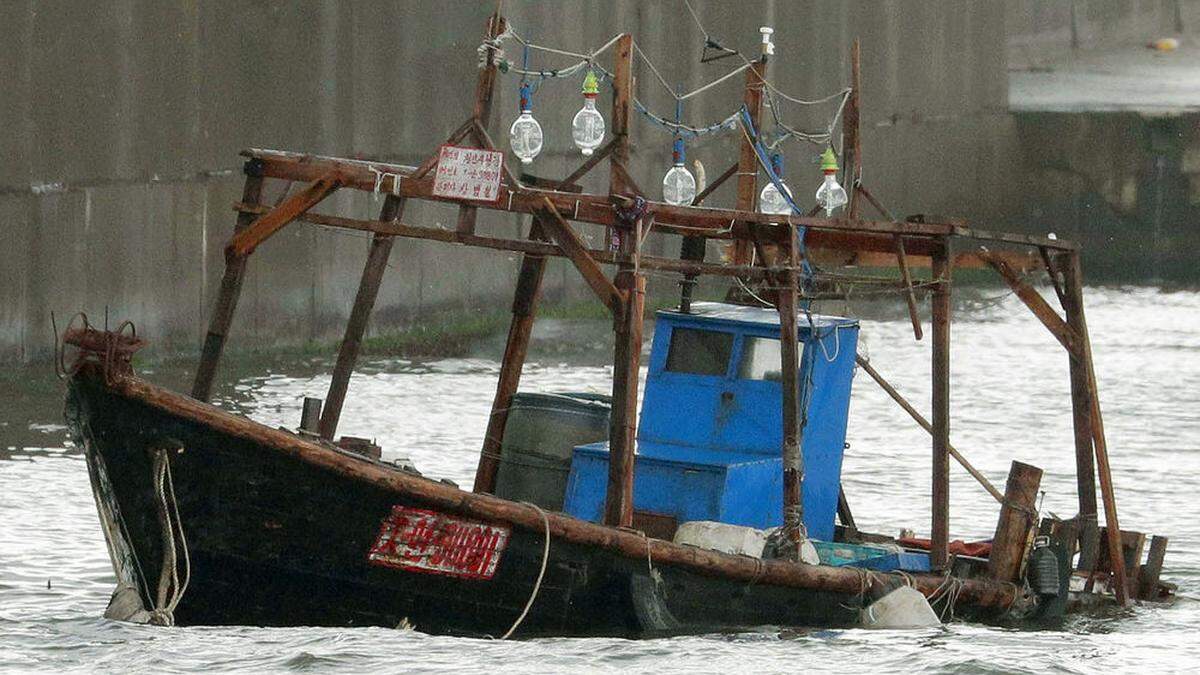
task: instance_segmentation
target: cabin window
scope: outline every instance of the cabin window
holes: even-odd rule
[[[675,327],[672,331],[666,365],[666,371],[691,374],[724,376],[727,371],[732,351],[734,335],[730,333]]]
[[[739,379],[764,380],[777,382],[781,381],[781,360],[780,341],[774,338],[752,337],[745,337],[738,372]]]

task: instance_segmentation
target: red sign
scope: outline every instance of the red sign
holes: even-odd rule
[[[383,521],[379,535],[368,555],[368,561],[372,564],[414,571],[477,579],[491,579],[494,574],[510,534],[509,528],[476,521],[461,519],[433,511],[396,505]]]
[[[432,191],[435,196],[490,202],[498,202],[503,162],[503,152],[445,145],[441,147]]]

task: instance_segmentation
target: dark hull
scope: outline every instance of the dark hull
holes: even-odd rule
[[[167,405],[123,392],[86,373],[72,379],[68,400],[68,421],[85,450],[102,519],[113,523],[105,530],[120,578],[138,589],[145,607],[152,608],[164,547],[152,475],[154,450],[161,447],[183,448],[170,455],[174,489],[191,564],[191,580],[173,616],[179,625],[411,625],[424,632],[498,636],[511,627],[532,595],[542,562],[546,530],[528,522],[496,523],[512,528],[510,537],[491,579],[476,579],[380,566],[367,560],[384,520],[397,504],[478,519],[465,505],[471,494],[462,492],[463,513],[454,513],[451,488],[411,476],[393,476],[399,488],[387,484],[397,469],[255,425],[254,434],[236,433],[237,426],[254,424],[213,409],[205,413],[222,424],[204,423]],[[884,589],[804,588],[724,575],[695,565],[681,565],[641,556],[617,545],[596,545],[598,528],[557,514],[543,581],[517,635],[633,636],[736,629],[765,625],[833,627],[855,624],[861,604]],[[959,602],[958,613],[997,619],[1006,608]],[[370,480],[329,467],[333,460],[379,478]],[[588,544],[571,535],[572,522],[591,529]],[[308,454],[302,456],[284,447],[289,437]],[[425,489],[451,495],[431,503]]]

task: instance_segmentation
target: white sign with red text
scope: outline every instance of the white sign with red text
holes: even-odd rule
[[[503,162],[503,152],[445,145],[440,150],[433,188],[433,195],[441,197],[489,202],[498,202]]]

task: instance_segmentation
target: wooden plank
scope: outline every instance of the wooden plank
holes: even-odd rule
[[[1037,525],[1036,500],[1043,472],[1040,468],[1013,460],[1010,470],[998,521],[988,562],[988,576],[999,581],[1018,582],[1022,576],[1022,569],[1033,528]]]
[[[227,258],[216,303],[211,316],[209,326],[202,349],[191,394],[197,400],[207,402],[210,397],[216,371],[239,300],[247,262],[245,257]],[[243,204],[257,205],[260,200],[264,181],[261,175],[248,175],[244,184],[242,199]],[[238,214],[234,230],[234,236],[246,229],[255,218],[254,213],[243,211]]]
[[[758,162],[756,151],[752,143],[743,135],[739,142],[739,156],[737,174],[737,187],[735,208],[740,211],[751,212],[756,211],[758,192],[757,184]],[[760,129],[764,83],[767,71],[766,56],[754,62],[747,70],[743,93],[743,104],[748,112],[752,124],[755,129]],[[739,238],[733,245],[730,257],[731,262],[735,264],[749,264],[751,260],[752,242]]]
[[[596,295],[610,310],[614,317],[619,317],[624,307],[621,293],[607,278],[597,262],[591,255],[583,242],[550,201],[546,199],[544,203],[548,217],[542,220],[543,227],[549,236],[572,262]]]
[[[623,311],[617,314],[610,433],[609,476],[606,495],[604,523],[608,525],[620,527],[631,527],[633,514],[633,489],[640,359],[643,328],[645,277],[626,269],[617,273],[616,282],[622,293]]]
[[[525,254],[522,259],[512,306],[512,316],[495,395],[481,451],[473,489],[477,493],[491,493],[495,491],[496,480],[500,465],[503,438],[513,397],[517,392],[529,344],[546,265],[546,257],[538,254]],[[540,239],[543,235],[542,219],[535,219],[530,229],[530,239]]]
[[[1138,596],[1142,600],[1153,601],[1159,599],[1159,584],[1161,572],[1169,540],[1165,537],[1156,535],[1152,537],[1146,563],[1142,566]]]
[[[1002,278],[1013,291],[1061,344],[1073,355],[1077,352],[1077,336],[1071,328],[1045,300],[1038,291],[1021,279],[1019,274],[1013,270],[1006,260],[997,257],[988,252],[977,252],[976,255],[989,264]]]
[[[338,189],[341,183],[341,177],[336,171],[332,171],[285,200],[272,210],[258,218],[246,228],[236,233],[226,246],[226,255],[234,257],[244,257],[252,253],[256,247]]]
[[[319,429],[322,438],[332,440],[336,433],[352,373],[361,349],[361,345],[374,307],[394,242],[394,236],[377,233],[372,236],[370,249],[361,275],[360,282],[334,366]],[[402,218],[406,200],[389,194],[385,198],[379,217],[380,222],[394,222]]]
[[[950,379],[951,267],[949,259],[949,242],[945,242],[944,247],[933,256],[932,276],[937,282],[932,295],[932,449],[931,565],[933,569],[945,569],[949,560],[949,447],[950,403],[949,395]]]
[[[932,434],[933,428],[929,421],[908,402],[864,357],[856,354],[856,363],[903,409],[924,429]],[[952,445],[947,443],[947,452],[1000,503],[1004,502],[1004,495]]]
[[[1092,355],[1082,300],[1082,273],[1078,252],[1071,252],[1066,255],[1066,264],[1062,267],[1070,282],[1064,291],[1071,300],[1071,323],[1075,326],[1079,341],[1078,357],[1083,368],[1081,376],[1087,392],[1092,440],[1106,524],[1108,552],[1112,561],[1114,593],[1119,604],[1124,605],[1128,603],[1129,597],[1123,559],[1121,555],[1120,529],[1115,498],[1115,491],[1109,461]]]

